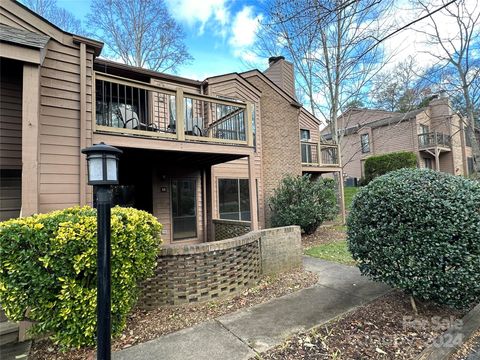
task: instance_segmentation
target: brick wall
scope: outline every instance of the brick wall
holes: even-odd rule
[[[302,257],[301,234],[299,226],[287,226],[289,227],[274,228],[261,231],[261,252],[262,274],[266,275],[273,274],[301,267],[302,265]]]
[[[164,247],[159,255],[154,276],[141,284],[141,295],[138,302],[138,306],[145,309],[150,309],[165,305],[174,305],[206,301],[225,296],[238,292],[257,283],[262,274],[273,274],[302,266],[302,257],[300,229],[297,225],[287,227],[254,231],[236,238],[214,242],[192,245]]]
[[[268,228],[270,224],[271,211],[268,205],[269,199],[284,177],[289,174],[294,175],[302,175],[299,128],[299,114],[300,110],[294,106],[286,99],[276,91],[264,80],[257,76],[248,77],[248,81],[262,92],[261,102],[262,120],[261,118],[262,127],[261,131],[262,133],[263,169],[265,221]]]
[[[243,235],[247,233],[251,230],[251,223],[247,221],[230,220],[218,219],[213,219],[214,231],[214,241],[217,241],[231,238],[236,237]]]

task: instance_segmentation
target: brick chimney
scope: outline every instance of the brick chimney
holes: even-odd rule
[[[448,116],[452,115],[451,103],[450,100],[445,91],[441,91],[436,99],[431,100],[429,104],[429,106],[431,110],[431,116],[435,118],[444,116]]]
[[[268,59],[269,63],[269,67],[263,73],[278,86],[288,94],[294,98],[296,98],[295,89],[295,83],[293,63],[285,60],[284,56],[275,56]]]

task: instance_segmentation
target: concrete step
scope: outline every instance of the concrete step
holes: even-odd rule
[[[0,346],[0,360],[28,360],[28,355],[30,351],[32,341],[25,341],[25,342],[3,345],[5,346]]]
[[[12,322],[6,321],[8,322],[0,322],[0,346],[17,342],[19,333],[19,328],[18,324]]]

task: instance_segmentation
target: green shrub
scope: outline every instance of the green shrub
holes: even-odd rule
[[[270,200],[272,211],[272,226],[276,227],[292,225],[299,225],[304,232],[308,234],[314,232],[321,223],[327,220],[333,220],[338,211],[335,192],[335,186],[333,180],[329,179],[320,179],[312,181],[309,175],[295,177],[289,176],[284,178],[279,188],[275,190],[273,197]]]
[[[375,156],[370,157],[365,160],[364,169],[365,176],[362,180],[361,186],[367,185],[372,180],[377,177],[385,174],[392,171],[404,168],[417,168],[417,160],[416,155],[412,152],[394,152],[391,153]]]
[[[96,328],[96,269],[97,263],[96,210],[89,207],[76,207],[59,211],[6,221],[0,224],[0,302],[8,317],[13,320],[30,319],[35,322],[32,330],[34,334],[49,334],[54,341],[66,347],[77,347],[95,344]],[[145,212],[130,208],[114,207],[112,211],[111,228],[112,305],[111,310],[113,335],[119,334],[124,327],[127,315],[134,305],[138,295],[137,284],[152,273],[161,241],[159,237],[161,226],[153,216]]]
[[[402,289],[416,297],[459,308],[467,306],[473,302],[480,300],[480,183],[463,178],[430,170],[410,169],[402,169],[377,178],[359,191],[354,199],[347,222],[349,248],[362,273],[375,280],[384,282],[396,288]]]

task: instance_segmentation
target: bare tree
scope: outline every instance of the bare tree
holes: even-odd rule
[[[480,100],[479,94],[480,62],[480,6],[478,2],[472,2],[468,3],[464,0],[459,0],[442,9],[442,13],[453,19],[456,27],[451,26],[445,27],[436,16],[429,15],[429,28],[420,31],[428,35],[428,45],[435,49],[427,52],[438,61],[437,68],[444,73],[444,85],[446,90],[452,93],[452,97],[459,93],[463,99],[463,103],[466,132],[472,145],[472,153],[474,161],[474,171],[478,174],[480,170],[480,149],[476,134],[479,121],[477,117]],[[427,12],[431,5],[421,0],[417,0],[423,12]]]
[[[410,56],[392,68],[381,72],[374,78],[371,93],[371,102],[374,108],[398,112],[406,112],[426,105],[423,101],[432,95],[431,87],[422,80],[422,73],[425,71],[419,67],[414,57]]]
[[[56,0],[23,0],[22,2],[28,7],[35,12],[49,21],[63,30],[69,32],[76,34],[83,34],[84,32],[80,20],[75,17],[75,15],[65,9],[58,6]]]
[[[275,52],[283,54],[294,63],[297,74],[297,84],[308,101],[311,112],[326,119],[330,127],[333,141],[339,144],[342,136],[341,128],[345,128],[347,124],[338,124],[338,116],[349,104],[361,102],[365,96],[366,86],[383,65],[385,60],[381,46],[372,46],[386,31],[385,21],[388,7],[387,1],[382,3],[377,0],[354,1],[344,0],[301,0],[292,2],[287,0],[271,0],[267,7],[267,16],[259,34],[260,38],[257,44],[257,53],[270,54]]]
[[[95,33],[106,45],[107,55],[112,58],[121,59],[124,63],[135,66],[147,68],[157,71],[174,71],[180,65],[188,62],[192,59],[187,50],[183,41],[185,36],[183,30],[169,14],[163,0],[93,0],[91,4],[91,11],[88,16],[88,24],[90,28],[95,29]]]

